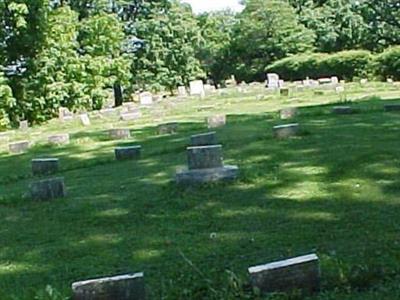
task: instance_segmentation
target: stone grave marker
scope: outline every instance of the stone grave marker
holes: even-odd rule
[[[297,116],[298,112],[298,109],[294,107],[290,108],[285,108],[280,111],[280,117],[282,120],[291,119]]]
[[[187,91],[185,86],[179,86],[178,89],[178,95],[181,97],[186,97],[187,95]]]
[[[144,275],[143,273],[138,273],[134,274],[122,275],[102,278],[72,283],[73,300],[145,300],[146,298]]]
[[[66,196],[66,191],[64,182],[64,178],[52,178],[38,181],[31,183],[30,188],[31,198],[38,201],[53,200],[53,199],[62,198]]]
[[[298,123],[293,123],[295,124],[291,124],[281,125],[273,127],[274,138],[283,139],[299,135],[300,131],[300,127]]]
[[[296,290],[300,290],[304,293],[311,294],[320,290],[320,270],[319,259],[316,254],[311,254],[290,259],[252,267],[248,269],[252,286],[257,289],[263,294],[279,292],[292,292]]]
[[[290,91],[290,89],[288,88],[280,88],[280,95],[284,97],[289,97]]]
[[[339,80],[337,76],[334,76],[330,78],[331,84],[336,85],[340,84],[339,83]]]
[[[27,120],[23,120],[25,121],[20,121],[19,124],[19,130],[24,131],[25,131],[29,128],[29,124]]]
[[[141,155],[141,151],[142,147],[140,146],[124,146],[122,147],[117,147],[115,150],[115,155],[116,159],[120,161],[125,160],[134,160],[139,159]]]
[[[279,75],[274,73],[268,73],[267,76],[267,87],[270,89],[278,89],[280,87],[279,84]]]
[[[153,97],[152,93],[148,92],[142,92],[141,94],[140,92],[139,98],[140,104],[143,105],[148,106],[153,104]]]
[[[206,120],[209,129],[210,128],[216,128],[221,127],[226,125],[226,115],[213,115],[215,116],[208,117]]]
[[[319,84],[324,85],[329,84],[333,83],[332,82],[331,78],[319,78],[318,80]]]
[[[355,113],[355,111],[352,107],[348,106],[337,106],[333,107],[332,111],[334,114],[341,115],[351,114]]]
[[[400,104],[388,104],[384,106],[384,110],[387,112],[400,111]]]
[[[192,135],[190,139],[190,143],[192,147],[201,146],[214,145],[218,144],[216,133],[217,132],[210,132],[201,134],[193,135]]]
[[[110,138],[115,140],[120,139],[129,139],[131,137],[130,130],[131,129],[111,129],[110,128],[109,133]]]
[[[120,120],[125,121],[132,121],[140,119],[142,115],[140,111],[138,110],[134,111],[133,111],[122,113],[120,115]]]
[[[68,121],[72,121],[74,119],[74,115],[73,114],[68,108],[64,107],[60,107],[59,110],[59,120],[62,122]]]
[[[79,117],[80,121],[83,126],[90,126],[91,124],[90,118],[89,117],[87,113],[82,113],[84,114],[80,114]]]
[[[35,176],[39,176],[53,174],[58,172],[59,168],[59,159],[53,158],[45,158],[41,159],[34,159],[31,161],[32,167],[32,174]]]
[[[224,181],[230,181],[236,179],[240,169],[236,166],[223,166],[222,145],[207,145],[209,146],[187,147],[188,163],[188,169],[176,173],[176,182],[179,184],[187,185],[211,182]]]
[[[19,142],[10,143],[9,146],[9,152],[13,154],[20,154],[25,152],[28,150],[30,146],[30,142],[28,141],[21,141]]]
[[[392,84],[394,83],[394,80],[391,78],[387,78],[387,83]]]
[[[100,115],[103,117],[108,118],[112,118],[116,116],[117,116],[117,110],[113,108],[105,108],[100,110]]]
[[[170,123],[162,124],[158,126],[157,131],[159,135],[171,134],[175,134],[178,130],[178,123],[176,122],[172,122]]]
[[[191,81],[190,84],[190,95],[193,96],[198,96],[202,98],[206,97],[205,96],[205,91],[203,81],[199,80],[195,80],[197,81]]]
[[[364,86],[365,85],[368,83],[368,79],[361,79],[360,82],[360,84]]]
[[[48,142],[51,144],[60,145],[64,145],[69,144],[70,140],[70,138],[69,134],[56,134],[58,135],[53,135],[48,137]]]
[[[0,144],[7,143],[7,145],[9,141],[9,137],[7,133],[8,132],[0,132]]]

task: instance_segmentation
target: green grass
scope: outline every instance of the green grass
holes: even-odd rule
[[[372,83],[364,89],[355,84],[348,84],[347,97],[360,113],[348,116],[334,116],[329,111],[340,98],[332,91],[316,97],[309,91],[282,98],[272,95],[264,95],[264,100],[255,100],[262,92],[254,88],[247,94],[238,94],[233,90],[228,95],[211,96],[206,99],[168,100],[170,104],[159,104],[150,109],[144,109],[144,118],[134,123],[94,119],[92,127],[84,128],[76,123],[61,124],[55,120],[43,126],[30,129],[26,132],[10,131],[11,140],[31,139],[37,144],[24,155],[9,155],[4,144],[0,150],[0,299],[64,299],[71,295],[70,284],[78,280],[144,270],[150,299],[261,299],[248,286],[247,267],[293,256],[316,252],[321,258],[323,292],[309,299],[395,299],[400,297],[400,235],[400,138],[400,114],[383,112],[384,103],[400,103],[400,89],[386,84]],[[185,151],[190,135],[207,131],[203,120],[208,115],[222,112],[228,113],[228,125],[217,130],[219,140],[224,145],[225,163],[240,165],[241,173],[239,180],[232,184],[217,184],[187,188],[177,187],[172,181],[176,170],[185,166]],[[35,203],[26,198],[29,183],[34,179],[30,173],[30,159],[45,156],[59,157],[68,190],[67,198],[50,202]],[[300,115],[293,121],[301,123],[304,134],[300,137],[279,141],[272,138],[272,126],[283,123],[275,112],[286,106],[300,106]],[[142,144],[143,156],[139,162],[115,162],[112,148],[122,144]],[[112,127],[130,127],[134,136],[131,141],[109,141],[105,130]],[[60,132],[71,132],[72,144],[62,147],[49,147],[46,143],[47,135]],[[180,121],[179,134],[160,136],[155,134],[157,124],[170,121]],[[208,111],[199,111],[194,107],[213,104],[214,108]]]

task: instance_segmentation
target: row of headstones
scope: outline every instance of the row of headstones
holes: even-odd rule
[[[298,86],[309,87],[317,87],[321,85],[332,85],[334,86],[339,84],[340,82],[338,78],[339,77],[334,76],[333,77],[327,78],[321,78],[317,80],[315,80],[307,78],[305,80],[301,81],[295,81],[294,83],[298,85]],[[285,83],[284,80],[280,79],[279,75],[275,73],[268,73],[267,76],[267,87],[270,89],[276,89],[283,88]]]
[[[280,292],[286,292],[288,293],[300,291],[303,295],[309,295],[319,291],[321,284],[321,275],[319,259],[316,254],[311,254],[265,264],[248,268],[248,272],[253,289],[258,291],[264,295]],[[146,288],[145,284],[144,273],[136,273],[88,280],[76,282],[72,284],[73,300],[146,300]]]

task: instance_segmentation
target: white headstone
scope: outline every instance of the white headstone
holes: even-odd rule
[[[272,88],[275,89],[279,88],[279,75],[274,73],[268,73],[267,76],[267,80],[268,88]]]
[[[140,104],[143,105],[152,105],[153,103],[153,95],[149,92],[144,92],[139,95]]]
[[[185,86],[179,86],[178,89],[178,95],[183,97],[187,96],[187,91]]]
[[[331,83],[337,85],[335,84],[339,84],[339,80],[338,77],[334,76],[332,77],[331,78]]]
[[[205,91],[203,82],[201,80],[197,80],[195,81],[191,81],[190,84],[190,95],[193,96],[197,96],[204,97],[205,95]]]
[[[85,114],[80,114],[80,116],[79,117],[81,122],[83,126],[90,126],[91,124],[89,117],[87,113],[83,113]]]

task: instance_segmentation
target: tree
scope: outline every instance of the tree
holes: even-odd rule
[[[12,94],[12,91],[6,79],[2,73],[0,73],[0,128],[5,128],[9,126],[11,121],[10,118],[10,112],[16,104],[16,101]]]

